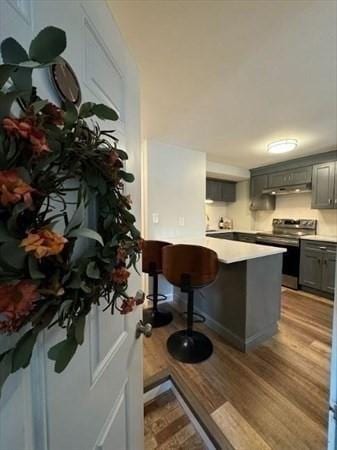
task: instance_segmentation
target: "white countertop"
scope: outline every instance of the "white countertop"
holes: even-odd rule
[[[186,244],[203,246],[213,250],[217,253],[219,261],[223,263],[228,264],[273,255],[284,253],[288,250],[281,248],[256,244],[246,243],[235,241],[225,240],[209,237],[204,237],[202,238],[184,238],[168,239],[168,242],[175,244]]]
[[[337,243],[337,236],[317,235],[308,235],[306,236],[302,236],[301,239],[303,240],[322,241],[326,242]]]

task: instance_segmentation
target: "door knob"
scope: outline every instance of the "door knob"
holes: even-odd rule
[[[141,320],[137,323],[136,330],[136,338],[139,338],[141,334],[144,334],[145,337],[150,337],[152,334],[152,325],[149,323],[143,324],[145,323]]]

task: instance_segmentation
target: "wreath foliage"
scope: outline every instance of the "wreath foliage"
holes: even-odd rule
[[[124,162],[128,157],[125,151],[120,149],[114,131],[101,129],[99,124],[87,120],[93,117],[103,120],[118,120],[118,114],[110,107],[90,102],[84,103],[77,109],[73,104],[64,104],[60,107],[40,98],[32,84],[32,71],[60,61],[58,57],[66,47],[66,34],[58,28],[46,27],[32,41],[28,52],[13,38],[7,39],[0,44],[3,63],[0,67],[0,333],[11,334],[21,332],[15,346],[0,354],[0,389],[10,374],[29,365],[38,334],[47,328],[58,326],[65,329],[65,339],[49,349],[48,357],[55,362],[55,372],[63,371],[84,339],[86,317],[93,307],[104,301],[105,308],[113,312],[116,307],[123,314],[132,310],[134,305],[142,302],[142,293],[130,298],[127,291],[130,266],[135,266],[140,253],[141,241],[131,209],[131,199],[124,194],[124,184],[134,181],[133,175],[124,170]],[[18,98],[23,109],[19,117],[11,114],[13,104]],[[96,223],[87,225],[93,215]]]

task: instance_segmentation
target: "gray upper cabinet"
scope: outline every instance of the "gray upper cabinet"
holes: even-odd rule
[[[312,194],[312,209],[331,209],[337,206],[337,202],[335,202],[335,188],[336,166],[336,162],[333,161],[316,165],[313,167]]]
[[[273,173],[269,175],[268,180],[268,186],[269,188],[285,186],[302,184],[306,183],[310,183],[312,178],[312,166],[304,167],[297,169]]]
[[[250,184],[250,198],[251,196],[250,209],[253,210],[275,210],[275,196],[262,194],[263,189],[267,188],[268,182],[268,175],[257,175],[251,177]]]
[[[235,202],[236,198],[236,183],[227,181],[207,178],[206,181],[206,198],[214,201],[227,202]]]

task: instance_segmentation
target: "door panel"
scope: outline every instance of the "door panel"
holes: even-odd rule
[[[335,167],[335,162],[329,162],[313,166],[313,171],[312,198],[312,208],[319,209],[330,209],[334,207],[334,189]]]
[[[316,289],[321,289],[321,282],[322,260],[322,253],[319,249],[305,247],[301,249],[300,266],[300,284]]]
[[[323,270],[322,275],[322,290],[329,293],[334,294],[335,288],[335,281],[336,259],[336,251],[330,250],[326,250],[324,254]]]
[[[292,170],[291,173],[290,184],[295,184],[310,183],[312,180],[312,167],[305,167],[300,169]]]
[[[64,338],[64,331],[57,329],[50,330],[41,337],[33,354],[31,366],[9,379],[4,388],[0,404],[0,450],[109,450],[114,449],[143,450],[142,351],[141,339],[135,340],[135,328],[141,314],[140,308],[128,316],[112,315],[101,311],[103,305],[91,313],[87,320],[85,341],[66,370],[60,376],[54,373],[52,362],[47,359],[47,348]],[[136,182],[128,188],[133,198],[133,211],[140,224],[140,117],[138,77],[136,66],[130,57],[105,2],[90,2],[85,1],[65,2],[62,9],[58,1],[2,0],[0,4],[0,40],[11,35],[27,47],[32,37],[42,28],[48,25],[59,26],[67,31],[68,45],[65,56],[73,67],[81,84],[83,101],[105,102],[119,110],[120,120],[113,125],[122,141],[120,145],[128,151],[130,159],[126,167],[136,175]],[[57,97],[44,71],[33,76],[42,96],[57,102]],[[134,272],[130,278],[130,294],[134,294],[141,286],[140,277]],[[8,347],[11,338],[0,336],[0,351]],[[103,126],[111,129],[111,123],[103,122]]]

